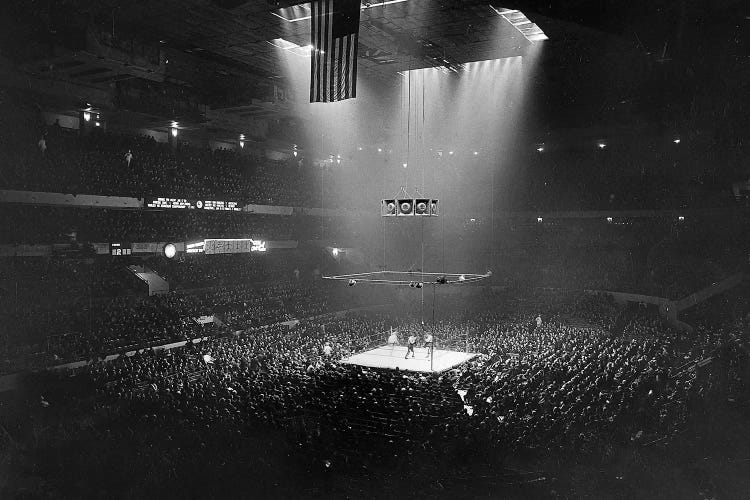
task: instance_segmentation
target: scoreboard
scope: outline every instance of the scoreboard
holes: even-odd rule
[[[267,252],[266,241],[262,240],[248,239],[206,239],[204,242],[204,254],[246,253]]]
[[[127,256],[132,254],[132,247],[131,243],[110,243],[110,254],[113,256]]]
[[[147,208],[174,209],[191,209],[215,211],[241,211],[242,209],[238,201],[214,200],[204,200],[181,198],[156,197],[154,198],[146,198],[144,205]]]
[[[208,254],[260,253],[265,253],[268,249],[266,240],[243,238],[241,239],[206,239],[202,241],[191,243],[186,243],[185,248],[186,253],[191,254],[201,253]]]

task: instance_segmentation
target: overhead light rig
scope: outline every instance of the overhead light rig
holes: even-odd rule
[[[402,186],[398,194],[392,198],[383,199],[381,202],[381,217],[406,216],[418,216],[423,217],[427,216],[436,217],[439,215],[439,200],[435,198],[429,198],[424,196],[415,189],[415,195],[409,194],[406,188]]]
[[[421,289],[425,285],[456,285],[467,284],[490,278],[493,274],[489,270],[482,274],[474,273],[453,273],[410,271],[393,271],[385,270],[341,275],[323,276],[323,280],[346,281],[348,286],[354,286],[360,283],[374,285],[405,286],[412,288]]]

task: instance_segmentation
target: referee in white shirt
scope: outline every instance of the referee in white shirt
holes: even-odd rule
[[[388,338],[387,343],[391,348],[392,352],[394,350],[395,346],[399,345],[399,343],[398,336],[396,331],[391,330],[391,332]]]

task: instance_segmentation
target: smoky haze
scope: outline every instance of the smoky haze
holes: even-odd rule
[[[524,56],[468,63],[457,73],[444,68],[424,68],[395,74],[391,82],[369,80],[360,73],[356,99],[333,103],[309,103],[310,59],[283,53],[287,75],[294,91],[294,113],[303,119],[305,168],[315,169],[316,182],[309,188],[321,190],[325,210],[352,206],[358,211],[322,220],[320,231],[325,247],[357,247],[365,257],[353,263],[344,258],[323,260],[323,274],[352,271],[401,270],[423,270],[427,272],[483,272],[492,267],[493,245],[492,214],[513,192],[512,181],[516,174],[516,151],[533,146],[535,140],[525,131],[533,115],[533,97],[526,90],[534,72],[541,44],[528,47]],[[380,217],[381,199],[402,196],[404,189],[409,196],[440,199],[440,217]],[[324,168],[313,164],[318,161],[326,161]]]

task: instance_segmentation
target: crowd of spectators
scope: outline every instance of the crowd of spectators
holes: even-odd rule
[[[4,298],[0,303],[0,313],[5,313],[22,310],[33,311],[58,307],[62,304],[69,304],[95,297],[99,300],[111,297],[133,294],[135,290],[129,286],[128,275],[121,263],[108,258],[98,259],[83,259],[60,256],[47,258],[33,257],[17,257],[0,259],[0,290]]]
[[[488,356],[487,360],[467,369],[461,383],[470,390],[466,397],[480,423],[480,429],[492,438],[515,444],[551,449],[572,446],[584,449],[602,441],[624,442],[643,428],[651,432],[666,431],[678,418],[683,418],[688,386],[685,380],[671,380],[668,387],[666,377],[674,357],[668,350],[668,339],[640,325],[636,336],[609,337],[601,331],[571,327],[550,322],[532,331],[523,324],[512,324],[493,329],[496,334],[479,337],[473,345]]]
[[[676,218],[650,218],[607,221],[603,218],[579,221],[562,219],[535,224],[517,225],[508,228],[498,227],[495,232],[500,235],[495,252],[499,259],[493,270],[509,284],[568,289],[592,289],[634,293],[678,299],[738,272],[744,261],[744,230],[740,220],[733,218],[713,217],[682,221]]]
[[[661,322],[653,310],[638,306],[622,308],[598,296],[528,291],[540,286],[552,289],[602,289],[648,293],[676,298],[727,275],[736,261],[736,251],[715,258],[702,241],[725,241],[701,234],[691,240],[676,221],[611,221],[599,225],[546,223],[528,227],[507,226],[496,250],[503,264],[493,270],[518,296],[476,292],[468,312],[441,305],[435,324],[398,312],[416,305],[395,295],[388,314],[328,315],[334,311],[372,303],[372,297],[310,281],[312,265],[302,257],[233,255],[146,259],[146,263],[171,282],[173,292],[145,299],[127,291],[122,259],[11,258],[0,265],[1,290],[0,374],[82,360],[88,365],[66,374],[62,387],[89,387],[97,409],[107,408],[109,423],[132,421],[211,434],[219,423],[228,438],[267,428],[286,435],[304,450],[345,461],[419,451],[437,456],[465,449],[487,456],[524,450],[541,455],[575,453],[608,456],[615,447],[674,436],[685,425],[693,408],[712,392],[734,395],[746,390],[742,375],[747,372],[748,295],[736,294],[718,298],[693,313],[694,335],[680,335]],[[93,131],[84,137],[35,123],[35,110],[6,97],[0,104],[2,128],[18,117],[13,134],[0,136],[1,188],[142,197],[148,195],[227,199],[242,202],[297,206],[318,204],[318,188],[302,190],[307,180],[297,163],[272,162],[238,152],[157,143],[153,139]],[[26,244],[171,241],[249,237],[278,240],[295,239],[304,225],[298,217],[198,211],[120,210],[2,205],[0,216],[9,222],[0,243]],[[477,353],[471,361],[439,375],[372,369],[339,363],[340,359],[364,349],[392,329],[403,339],[430,331],[441,347]],[[687,206],[691,200],[666,189],[673,171],[642,172],[623,184],[597,178],[613,189],[590,191],[598,194],[577,208],[622,208],[620,189],[660,180],[636,205]],[[545,203],[528,205],[532,209],[571,208],[571,200],[561,199],[561,177],[544,184],[529,182],[527,186]],[[330,203],[340,185],[318,185]],[[603,159],[577,155],[585,170]],[[186,346],[160,351],[152,347],[185,340]],[[341,233],[357,234],[341,223]]]
[[[147,265],[156,271],[169,282],[172,289],[185,288],[203,288],[238,282],[253,283],[282,280],[298,280],[310,277],[310,271],[302,254],[293,250],[284,250],[281,254],[268,253],[259,256],[255,254],[219,254],[208,257],[200,255],[190,255],[174,260],[167,260],[160,256],[147,259]]]
[[[190,293],[175,292],[143,298],[133,295],[125,295],[107,299],[87,295],[72,303],[56,303],[53,308],[32,307],[10,308],[2,313],[3,323],[14,328],[4,328],[0,337],[0,357],[4,362],[3,372],[79,360],[92,359],[118,351],[234,331],[323,314],[339,304],[324,286],[310,281],[298,281],[293,278],[289,282],[277,281],[266,284],[234,284],[201,289]],[[198,317],[211,317],[210,322],[199,322]]]
[[[747,176],[740,161],[733,161],[737,172],[717,171],[728,162],[710,151],[720,145],[684,141],[678,148],[672,143],[651,144],[651,137],[630,138],[627,143],[611,144],[602,149],[576,144],[557,144],[541,153],[523,143],[513,153],[513,161],[507,162],[484,151],[477,155],[457,150],[454,155],[445,155],[436,148],[425,158],[427,175],[420,180],[427,193],[439,192],[445,207],[450,206],[453,212],[483,215],[490,200],[490,185],[494,196],[492,202],[495,208],[505,211],[524,211],[545,212],[566,211],[666,209],[671,210],[713,208],[737,206],[731,191],[732,179],[745,181]],[[389,184],[390,178],[370,177],[373,165],[385,165],[387,169],[401,167],[399,154],[367,148],[344,156],[340,163],[330,163],[308,181],[312,187],[306,194],[310,203],[317,205],[321,196],[327,206],[359,206],[363,183],[381,190]],[[490,166],[496,165],[494,175],[490,175]],[[440,189],[444,186],[451,186],[450,190]]]
[[[495,283],[524,288],[545,287],[567,289],[591,289],[638,293],[678,299],[735,273],[742,259],[741,244],[713,231],[709,241],[722,243],[719,251],[716,245],[696,244],[694,238],[678,236],[690,231],[689,224],[672,221],[648,220],[620,224],[597,221],[578,223],[559,221],[555,224],[497,228],[497,245],[493,251],[495,263],[488,266],[493,270]],[[87,245],[94,242],[142,242],[199,241],[205,238],[229,238],[248,237],[269,240],[297,239],[314,224],[302,217],[192,211],[118,210],[12,205],[2,205],[0,215],[10,222],[0,237],[0,243],[31,244],[66,243],[93,257],[93,249]],[[255,282],[278,276],[286,278],[311,274],[300,256],[290,259],[288,253],[278,259],[270,254],[261,256],[184,256],[173,261],[155,258],[146,262],[164,275],[175,287],[196,288],[240,279]],[[90,282],[79,275],[74,279],[52,260],[39,258],[35,264],[28,258],[22,266],[17,259],[0,266],[4,279],[14,278],[9,269],[16,268],[15,277],[32,273],[17,271],[24,265],[48,276],[36,281],[55,281],[59,286],[48,288],[53,290]],[[125,259],[103,265],[107,272],[92,273],[94,280],[107,278],[107,283],[96,284],[96,289],[116,291],[118,264],[122,267],[129,261]],[[461,249],[460,245],[469,245],[471,238],[450,251],[467,261],[456,262],[456,266],[475,268],[479,260],[486,266],[485,258]],[[389,258],[392,266],[410,267],[410,252],[401,250]],[[426,250],[426,261],[442,261],[439,245]],[[721,231],[739,239],[742,233],[728,224]],[[365,246],[364,240],[354,239],[351,244]],[[404,263],[395,262],[401,253]],[[338,239],[338,233],[326,235]],[[715,228],[721,224],[709,222]],[[368,252],[363,249],[362,260]]]
[[[310,318],[321,312],[320,305],[336,299],[317,287],[291,282],[263,287],[223,287],[194,294],[175,293],[145,300],[115,300],[102,306],[101,314],[76,319],[83,325],[92,321],[98,344],[86,332],[48,341],[52,351],[76,350],[92,360],[90,365],[43,378],[61,390],[41,400],[62,412],[87,413],[92,402],[107,433],[96,434],[106,448],[135,429],[157,427],[168,434],[173,447],[200,446],[203,466],[212,470],[234,453],[231,443],[264,436],[283,436],[293,448],[322,468],[372,468],[385,457],[418,457],[438,464],[446,456],[468,456],[491,467],[504,457],[520,453],[538,457],[591,456],[605,461],[623,447],[669,441],[682,432],[698,406],[746,389],[742,374],[748,370],[748,357],[740,338],[750,304],[737,308],[733,296],[717,298],[711,307],[732,309],[733,337],[708,320],[695,336],[680,335],[660,321],[653,310],[635,306],[623,308],[600,296],[543,291],[526,294],[466,290],[477,299],[444,304],[433,323],[414,315],[413,306],[394,304],[385,312],[353,313],[278,324],[291,318]],[[340,359],[371,347],[373,337],[382,345],[392,330],[404,341],[412,333],[421,340],[426,330],[434,334],[438,349],[466,350],[478,354],[471,361],[440,374],[380,370],[339,363]],[[190,338],[203,340],[168,350],[141,349],[138,353],[104,362],[96,353],[137,347]],[[170,464],[155,465],[158,474],[174,474],[186,458],[170,455]],[[86,426],[66,426],[64,439],[86,440]],[[36,317],[42,330],[67,319],[58,313]],[[216,315],[223,322],[202,326],[191,319],[199,315]],[[68,401],[61,398],[68,391],[79,394]],[[343,304],[353,306],[351,288]],[[700,360],[713,360],[706,366],[695,365]]]
[[[9,134],[0,144],[0,156],[5,166],[0,177],[0,187],[12,189],[141,197],[145,195],[211,199],[226,199],[247,203],[293,206],[360,206],[361,200],[352,187],[363,180],[348,179],[340,164],[323,171],[295,157],[280,162],[243,149],[213,149],[191,146],[177,138],[174,146],[149,137],[104,132],[104,127],[93,127],[85,137],[56,125],[43,125],[40,108],[32,104],[33,97],[3,88],[0,109],[5,116],[0,125]],[[686,143],[677,147],[650,144],[639,147],[623,144],[590,151],[560,149],[532,155],[521,155],[507,176],[497,179],[496,189],[504,209],[545,211],[566,210],[594,210],[712,208],[732,205],[731,178],[718,178],[707,166],[717,161],[711,144]],[[440,182],[456,186],[458,192],[476,191],[476,177],[463,175],[466,165],[457,159],[455,166],[445,158],[434,158],[446,165],[440,175],[449,175]],[[350,171],[363,172],[374,162],[384,162],[383,154],[352,153],[353,157],[344,160]],[[454,210],[465,211],[463,205],[481,197],[464,197],[449,201]],[[514,185],[512,193],[504,188]]]
[[[260,238],[266,240],[277,240],[294,239],[296,222],[292,217],[237,213],[225,213],[193,210],[189,211],[130,210],[57,207],[30,205],[0,205],[0,214],[8,223],[0,238],[0,242],[20,244],[84,242],[136,242],[201,240],[207,238]]]
[[[654,144],[648,136],[618,144],[609,144],[605,148],[565,149],[546,151],[542,154],[528,154],[517,160],[517,165],[524,165],[513,173],[513,181],[517,188],[510,193],[508,201],[520,209],[552,211],[563,210],[618,210],[708,208],[733,205],[728,182],[732,174],[722,178],[707,165],[717,165],[715,150],[721,148],[720,144],[684,141],[677,147],[672,143]]]
[[[185,425],[206,432],[220,421],[242,431],[263,424],[290,432],[305,446],[357,455],[418,446],[439,453],[459,441],[489,454],[524,449],[544,454],[573,452],[599,455],[630,442],[673,436],[687,420],[689,409],[706,389],[707,377],[698,371],[677,370],[687,362],[699,361],[707,354],[684,349],[666,326],[639,311],[629,315],[626,328],[618,335],[602,328],[567,326],[554,312],[538,326],[532,315],[474,311],[447,315],[429,329],[435,333],[439,348],[467,343],[469,351],[479,354],[472,361],[443,374],[419,374],[338,364],[337,360],[366,348],[373,334],[385,336],[392,327],[402,336],[424,331],[420,321],[381,313],[305,322],[297,325],[250,328],[235,336],[215,338],[180,349],[94,364],[76,375],[91,380],[102,400],[138,402],[168,421],[176,414]],[[600,299],[600,314],[611,314],[613,305]],[[594,311],[598,300],[588,300],[582,309]],[[612,323],[611,319],[601,318],[600,324]]]
[[[108,133],[94,128],[88,136],[82,138],[55,125],[49,127],[39,126],[36,136],[28,135],[21,142],[11,145],[1,153],[6,166],[1,179],[4,188],[22,190],[137,197],[156,196],[227,200],[248,203],[299,206],[301,176],[296,162],[274,161],[228,149],[199,148],[180,143],[174,147],[166,143],[159,143],[149,136],[133,136]]]

